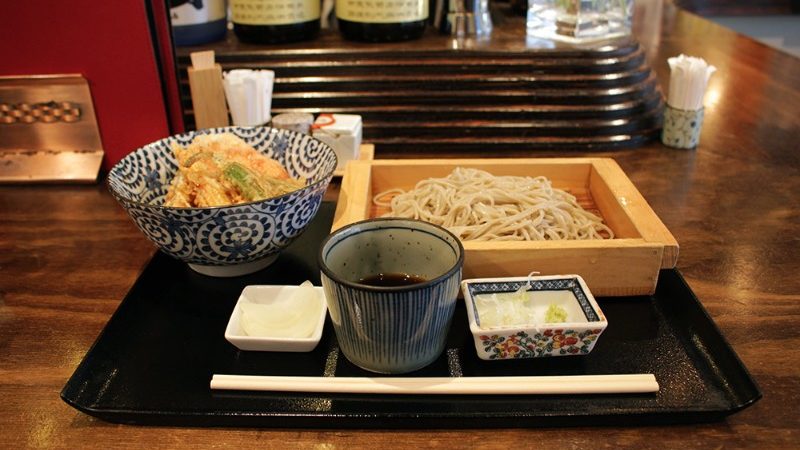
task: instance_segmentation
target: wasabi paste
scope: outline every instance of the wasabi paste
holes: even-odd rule
[[[567,321],[568,314],[566,310],[562,307],[558,305],[554,304],[550,304],[545,314],[545,323],[562,323]]]

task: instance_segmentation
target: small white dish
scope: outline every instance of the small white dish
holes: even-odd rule
[[[554,275],[507,278],[488,278],[463,280],[461,286],[466,305],[470,328],[478,356],[485,360],[512,359],[580,355],[589,353],[608,324],[607,320],[584,281],[579,275]],[[477,303],[484,300],[479,297],[500,294],[494,299],[509,299],[508,295],[516,292],[523,287],[530,295],[528,302],[534,305],[528,309],[537,320],[527,323],[486,326],[486,321],[482,324]],[[547,322],[543,319],[550,305],[554,305],[567,315],[567,321]]]
[[[272,337],[250,336],[246,334],[241,325],[242,308],[239,306],[244,302],[269,304],[275,301],[279,295],[289,294],[293,291],[299,289],[299,286],[285,285],[251,285],[244,288],[232,313],[225,332],[225,339],[241,350],[256,351],[291,352],[309,352],[317,346],[321,338],[327,313],[327,304],[322,287],[313,287],[319,293],[317,297],[322,304],[321,312],[316,319],[316,326],[310,337]]]

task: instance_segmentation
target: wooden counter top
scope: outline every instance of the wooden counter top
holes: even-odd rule
[[[639,148],[587,154],[614,157],[682,246],[678,268],[760,386],[764,397],[748,408],[717,423],[661,427],[584,427],[560,429],[424,430],[325,430],[156,428],[109,424],[83,414],[60,401],[59,392],[154,252],[154,247],[142,236],[102,183],[94,186],[0,186],[0,440],[0,448],[198,448],[355,448],[359,447],[518,448],[660,447],[667,448],[788,448],[800,442],[800,363],[800,276],[800,143],[800,60],[665,4],[664,8],[640,8],[635,30],[663,86],[667,86],[667,57],[683,53],[702,57],[718,68],[709,85],[700,147],[693,151],[672,149],[655,142]],[[514,150],[508,156],[580,156],[588,153]],[[394,154],[377,149],[376,157],[420,156],[412,153]],[[335,199],[335,185],[328,196]]]

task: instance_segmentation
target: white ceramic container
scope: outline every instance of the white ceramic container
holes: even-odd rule
[[[314,287],[318,294],[317,298],[321,302],[320,315],[307,319],[316,323],[313,333],[307,337],[281,337],[259,336],[248,336],[241,326],[242,312],[241,303],[246,302],[268,304],[276,301],[279,295],[289,295],[300,287],[296,286],[272,285],[252,285],[245,287],[232,313],[225,331],[225,339],[241,350],[256,351],[291,352],[308,352],[314,349],[320,341],[327,314],[327,308],[324,293],[321,287]]]

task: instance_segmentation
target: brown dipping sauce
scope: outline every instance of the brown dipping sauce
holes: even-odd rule
[[[362,284],[379,287],[394,287],[411,285],[425,282],[429,280],[419,276],[402,273],[380,273],[375,275],[371,275],[360,279],[358,282]]]

